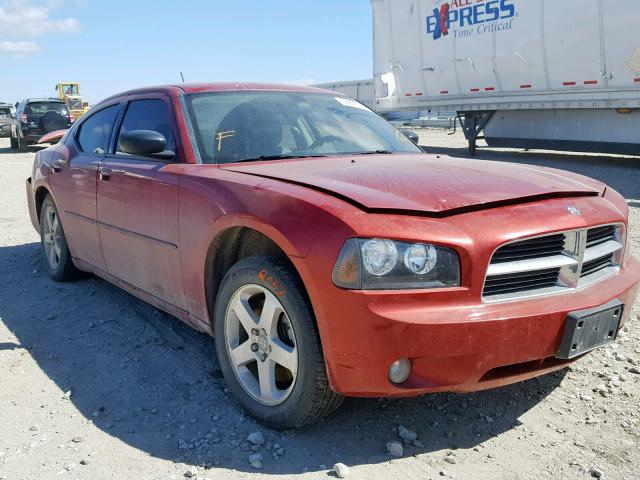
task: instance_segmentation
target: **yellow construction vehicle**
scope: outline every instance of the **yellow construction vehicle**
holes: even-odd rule
[[[59,82],[55,88],[58,93],[58,97],[65,102],[72,116],[76,119],[80,118],[85,113],[89,110],[88,102],[83,102],[80,92],[80,84],[75,82]]]

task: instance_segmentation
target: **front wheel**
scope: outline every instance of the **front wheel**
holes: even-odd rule
[[[18,149],[18,143],[16,139],[12,136],[10,138],[10,147],[13,149]]]
[[[271,257],[250,257],[239,262],[230,269],[223,280],[215,308],[215,327],[217,356],[225,379],[237,399],[250,414],[266,425],[278,429],[294,428],[309,424],[334,411],[342,403],[342,397],[331,390],[329,385],[319,336],[313,315],[300,280],[290,266],[283,260]]]
[[[49,276],[54,280],[60,282],[73,280],[81,276],[81,272],[73,265],[72,259],[57,208],[51,196],[49,194],[43,202],[41,209],[40,222],[41,243]]]

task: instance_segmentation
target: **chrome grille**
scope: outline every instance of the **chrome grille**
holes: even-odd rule
[[[581,273],[581,278],[586,277],[610,266],[614,263],[614,255],[612,254],[607,255],[607,256],[583,263],[583,267]]]
[[[587,248],[595,246],[610,240],[615,239],[615,233],[616,227],[613,225],[606,225],[608,226],[599,227],[588,230],[587,235]]]
[[[556,286],[560,272],[560,268],[542,270],[500,275],[495,275],[487,278],[484,289],[484,295],[487,296],[501,295],[526,290]]]
[[[557,254],[561,254],[564,248],[564,234],[559,234],[546,237],[541,237],[523,241],[504,246],[495,253],[492,259],[492,263],[499,263],[525,259],[526,258],[537,258]]]
[[[564,292],[581,288],[601,280],[617,272],[621,263],[624,243],[622,225],[606,225],[587,229],[575,230],[535,237],[507,244],[497,249],[492,257],[487,273],[483,290],[483,299],[487,302],[503,301]]]

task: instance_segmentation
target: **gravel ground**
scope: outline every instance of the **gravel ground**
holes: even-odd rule
[[[37,237],[29,222],[23,182],[29,174],[34,152],[20,154],[10,151],[8,139],[0,142],[0,479],[183,479],[290,478],[319,479],[334,475],[331,467],[341,461],[340,473],[354,479],[528,479],[640,479],[640,305],[635,304],[631,321],[616,344],[595,352],[564,371],[513,386],[469,395],[437,394],[409,400],[347,400],[339,412],[318,425],[295,432],[275,433],[257,425],[229,398],[215,358],[212,340],[99,279],[91,278],[70,284],[56,284],[46,277]],[[636,256],[640,255],[640,160],[611,156],[484,150],[481,157],[563,168],[596,177],[620,191],[632,206],[631,243]],[[464,138],[438,130],[424,130],[421,139],[430,151],[457,156],[466,156]]]

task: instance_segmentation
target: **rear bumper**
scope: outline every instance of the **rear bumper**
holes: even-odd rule
[[[423,295],[416,295],[411,299],[390,298],[369,292],[348,292],[351,298],[347,316],[329,323],[336,326],[330,335],[331,345],[324,345],[333,388],[345,396],[412,396],[439,391],[470,392],[506,385],[561,369],[572,362],[555,358],[564,333],[565,320],[570,312],[603,305],[614,299],[621,300],[627,306],[621,326],[628,319],[637,296],[640,277],[640,262],[630,258],[621,273],[591,287],[568,294],[496,304],[432,303]],[[407,381],[400,385],[392,384],[387,377],[390,363],[402,358],[411,359],[412,372]]]
[[[42,130],[33,128],[27,128],[21,127],[21,139],[22,141],[30,144],[35,143],[46,133]]]
[[[24,134],[22,137],[22,141],[29,144],[34,144],[38,142],[38,141],[42,136],[43,135]]]

